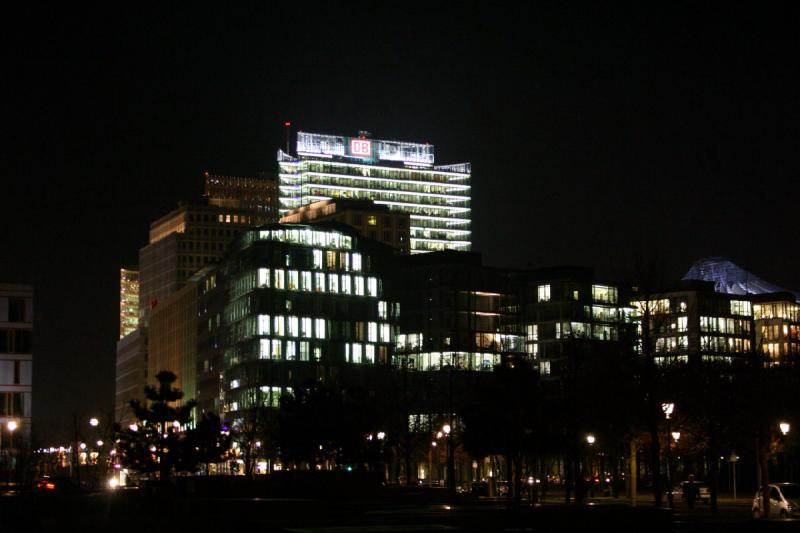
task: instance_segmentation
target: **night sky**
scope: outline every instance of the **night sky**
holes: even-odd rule
[[[798,231],[798,125],[800,117],[797,11],[701,7],[700,3],[618,4],[593,8],[483,3],[484,10],[447,2],[430,8],[426,2],[325,5],[304,2],[289,12],[282,5],[211,9],[173,6],[55,10],[29,8],[4,18],[2,97],[2,206],[0,280],[36,284],[34,428],[48,443],[70,436],[71,416],[111,412],[113,402],[115,345],[118,335],[118,267],[136,262],[151,221],[202,193],[202,170],[238,176],[276,169],[275,151],[284,144],[284,119],[303,131],[351,135],[364,128],[380,138],[434,143],[438,164],[472,161],[474,249],[483,252],[487,264],[508,266],[593,265],[603,277],[623,278],[637,250],[658,248],[666,279],[678,279],[698,257],[724,255],[768,281],[800,290]]]

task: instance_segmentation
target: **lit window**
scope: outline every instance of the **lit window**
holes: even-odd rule
[[[390,325],[386,323],[380,324],[380,342],[390,342],[391,340],[390,329]]]
[[[276,269],[274,272],[274,282],[273,286],[277,289],[285,289],[284,278],[284,270],[280,269]]]
[[[314,346],[313,349],[313,357],[315,361],[320,361],[321,359],[321,351],[322,351],[320,346]]]
[[[272,339],[272,346],[271,359],[281,359],[282,351],[282,340]]]
[[[351,353],[353,363],[362,363],[362,345],[359,343],[353,343],[352,346],[352,355]]]
[[[341,293],[346,294],[351,294],[351,276],[343,274],[341,277]]]
[[[270,273],[269,269],[265,268],[258,268],[258,287],[269,287],[269,283]]]
[[[374,363],[375,359],[375,346],[371,344],[367,344],[365,347],[365,358],[366,362],[370,363]]]
[[[313,334],[312,329],[312,319],[304,316],[301,320],[301,336],[307,338],[311,338]]]
[[[373,215],[369,215],[367,218],[367,221],[368,225],[373,226],[375,226],[377,223],[377,217]]]
[[[350,271],[350,254],[346,253],[347,252],[342,252],[340,256],[340,266],[343,266],[344,271]]]
[[[285,332],[284,325],[284,316],[275,316],[273,323],[273,329],[274,335],[279,336],[284,336]]]
[[[286,346],[286,360],[296,360],[296,341],[287,341]]]
[[[355,276],[354,278],[355,294],[361,296],[365,295],[364,294],[364,278],[360,276]]]
[[[289,270],[288,273],[288,290],[297,290],[299,287],[299,272],[295,270]]]
[[[735,315],[750,316],[752,315],[751,302],[747,301],[735,300],[731,300],[730,304],[731,314]]]
[[[681,332],[686,332],[688,328],[688,317],[678,317],[678,323],[677,321],[678,331]]]
[[[258,335],[270,335],[270,315],[258,315]]]
[[[288,323],[288,332],[290,337],[299,337],[299,322],[298,317],[294,316],[289,316],[287,321]]]
[[[321,272],[314,272],[315,282],[315,292],[325,292],[325,274]]]
[[[316,338],[321,339],[326,339],[326,334],[325,319],[315,319],[315,324]]]
[[[299,343],[300,347],[300,360],[303,361],[308,361],[309,359],[309,343],[306,341],[302,341]]]
[[[308,291],[312,291],[312,277],[311,272],[307,271],[303,271],[301,274],[301,290]]]
[[[378,317],[382,319],[386,319],[387,317],[387,309],[388,307],[387,302],[383,301],[379,301],[378,304]]]
[[[352,253],[352,267],[353,271],[360,272],[362,269],[362,258],[361,254],[356,253]]]
[[[339,279],[337,274],[329,274],[328,280],[329,286],[329,292],[334,293],[338,293],[338,283]]]
[[[377,342],[377,323],[373,322],[368,322],[367,340],[370,342]]]
[[[369,277],[367,281],[367,295],[373,297],[378,297],[377,284],[377,279],[373,277]]]
[[[327,251],[326,254],[326,268],[332,270],[336,268],[336,252],[332,251]]]
[[[314,249],[313,252],[313,269],[323,269],[323,255],[322,250]]]
[[[551,369],[550,362],[548,361],[540,361],[539,366],[540,374],[544,375],[548,375],[551,373]]]
[[[271,343],[270,339],[260,339],[260,344],[259,359],[269,359],[271,352]]]
[[[545,302],[550,300],[550,285],[549,284],[545,285],[538,285],[538,302]]]

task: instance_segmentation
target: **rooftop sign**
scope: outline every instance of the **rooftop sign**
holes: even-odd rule
[[[325,156],[337,156],[372,161],[394,161],[413,164],[434,165],[434,147],[430,144],[415,143],[329,135],[298,132],[297,137],[297,154],[317,154]]]

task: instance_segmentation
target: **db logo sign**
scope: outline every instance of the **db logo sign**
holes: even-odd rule
[[[350,139],[350,153],[352,156],[363,157],[371,157],[372,155],[371,141],[362,139]]]

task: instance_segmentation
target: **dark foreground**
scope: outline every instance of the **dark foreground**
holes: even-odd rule
[[[689,510],[680,504],[674,512],[644,504],[634,508],[618,500],[595,500],[584,506],[550,505],[512,509],[506,501],[479,498],[461,497],[450,504],[445,490],[418,490],[384,489],[350,499],[344,493],[327,498],[281,498],[189,496],[149,493],[143,490],[128,490],[62,493],[46,493],[27,491],[7,493],[0,497],[0,532],[80,531],[145,532],[266,531],[343,533],[350,532],[458,531],[644,531],[648,533],[679,531],[723,531],[727,532],[800,530],[800,521],[755,522],[751,519],[747,501],[722,501],[718,512],[712,514],[705,505]]]

